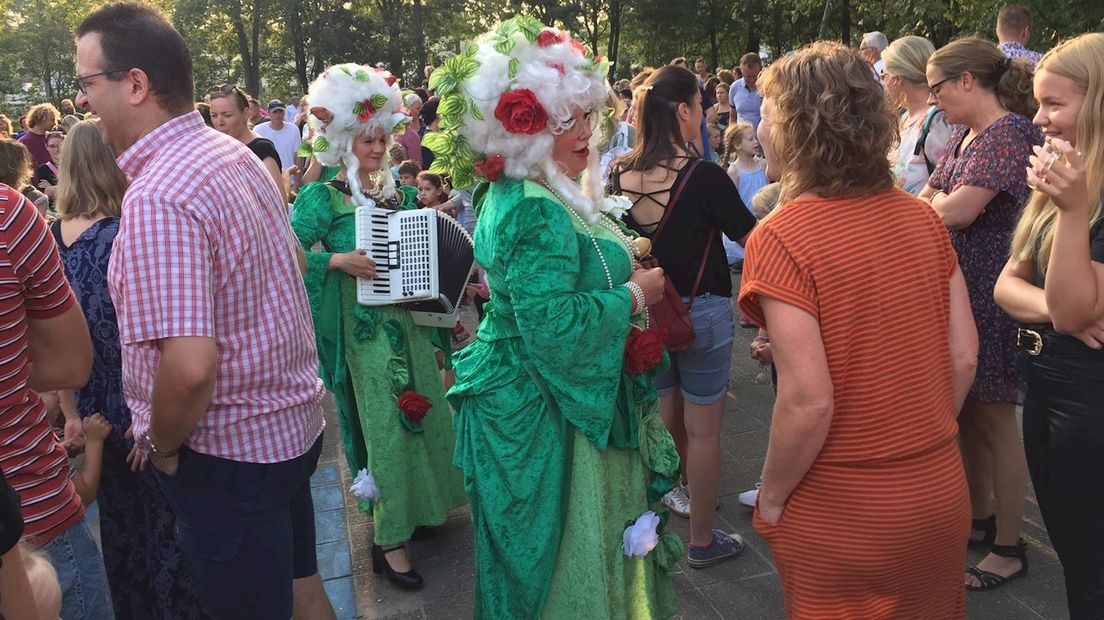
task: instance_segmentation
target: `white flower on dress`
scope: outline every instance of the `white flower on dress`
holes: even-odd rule
[[[373,476],[367,469],[361,469],[358,473],[350,489],[351,493],[360,500],[365,501],[378,502],[380,493]]]
[[[623,551],[627,557],[642,557],[646,555],[657,546],[659,538],[657,531],[660,520],[654,511],[648,511],[643,514],[631,525],[624,530],[623,541]]]
[[[603,199],[600,211],[613,218],[618,220],[622,219],[625,213],[630,209],[632,205],[631,201],[623,196],[616,195],[614,196],[608,196]]]

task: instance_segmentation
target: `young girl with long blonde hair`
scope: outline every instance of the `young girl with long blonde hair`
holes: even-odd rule
[[[1104,464],[1104,338],[1104,68],[1104,33],[1091,33],[1066,41],[1047,53],[1036,68],[1033,88],[1040,107],[1033,121],[1048,137],[1047,147],[1035,147],[1026,178],[1036,188],[1015,229],[1010,258],[995,287],[995,299],[1009,315],[1021,322],[1017,344],[1026,351],[1026,388],[1023,411],[1023,439],[1031,477],[1046,526],[1065,573],[1070,618],[1104,618],[1104,484],[1099,475]]]

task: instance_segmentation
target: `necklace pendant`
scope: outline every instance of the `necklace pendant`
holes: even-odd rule
[[[651,254],[652,244],[649,238],[643,237],[637,237],[632,240],[632,249],[635,258],[642,259]]]

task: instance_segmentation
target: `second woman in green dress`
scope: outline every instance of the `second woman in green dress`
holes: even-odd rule
[[[351,63],[331,67],[311,84],[309,120],[315,137],[307,149],[323,163],[342,167],[334,181],[311,183],[301,190],[294,205],[292,228],[307,253],[306,283],[316,328],[322,378],[335,397],[346,456],[355,481],[352,490],[362,511],[372,514],[374,529],[373,566],[377,574],[384,573],[399,588],[418,589],[423,583],[404,548],[417,527],[443,525],[449,510],[465,503],[460,473],[452,464],[453,442],[452,419],[431,344],[432,328],[415,325],[403,306],[364,306],[357,303],[356,277],[375,278],[375,264],[355,243],[355,209],[362,205],[393,209],[414,209],[413,195],[395,187],[385,159],[393,132],[406,121],[400,92],[389,73]]]

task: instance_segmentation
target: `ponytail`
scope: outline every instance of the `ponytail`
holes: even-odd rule
[[[1036,114],[1038,107],[1033,91],[1033,69],[1027,61],[1021,58],[1004,58],[1001,62],[1002,72],[998,80],[995,90],[996,95],[1003,106],[1010,111],[1031,118]]]

